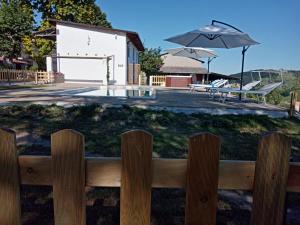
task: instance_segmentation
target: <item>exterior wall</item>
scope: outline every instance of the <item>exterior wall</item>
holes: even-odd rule
[[[110,82],[119,85],[125,85],[126,83],[127,65],[126,34],[119,32],[112,32],[108,31],[102,32],[94,30],[73,27],[65,25],[57,24],[57,28],[58,32],[57,37],[57,56],[67,56],[71,58],[58,58],[57,61],[57,70],[65,75],[65,80],[81,81],[86,82],[99,82],[103,84],[107,84],[107,58],[100,59],[96,59],[96,57],[106,57],[111,56],[111,60],[109,62]],[[80,58],[72,58],[73,57],[82,57]],[[87,57],[95,57],[92,59]]]
[[[46,70],[47,72],[51,72],[52,70],[53,65],[52,64],[52,57],[48,56],[46,58]]]
[[[186,87],[190,84],[192,83],[192,77],[190,76],[166,76],[166,87]]]

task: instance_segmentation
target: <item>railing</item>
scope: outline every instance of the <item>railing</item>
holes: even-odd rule
[[[147,77],[145,73],[141,72],[139,75],[139,85],[147,85]]]
[[[154,76],[150,76],[150,86],[161,86],[165,87],[166,85],[166,76],[164,75],[152,75]]]
[[[23,82],[27,82],[34,81],[35,79],[35,73],[34,71],[24,70],[5,69],[4,69],[1,69],[0,72],[0,81],[17,82],[19,81]]]
[[[48,72],[44,71],[40,71],[36,72],[36,83],[51,83],[51,81],[50,74]]]
[[[37,84],[55,83],[59,83],[64,81],[64,77],[63,74],[59,73],[42,71],[19,70],[3,69],[5,70],[0,70],[0,82],[34,82]]]
[[[51,156],[17,156],[16,143],[16,135],[13,131],[0,129],[0,211],[1,225],[21,225],[20,184],[35,185],[53,185],[54,217],[55,225],[84,225],[86,220],[85,207],[86,207],[85,186],[102,187],[120,187],[121,191],[120,206],[120,225],[150,225],[151,197],[151,191],[152,187],[167,188],[186,188],[185,224],[195,224],[200,225],[215,224],[216,220],[217,200],[217,189],[233,189],[253,191],[253,199],[251,225],[271,224],[276,225],[282,224],[284,216],[284,207],[286,191],[300,192],[300,163],[289,163],[289,158],[291,147],[291,140],[282,134],[274,133],[262,137],[258,146],[258,157],[256,162],[228,161],[219,161],[220,147],[220,138],[208,133],[197,134],[189,138],[189,150],[188,159],[152,159],[153,140],[152,135],[144,131],[137,130],[124,133],[121,138],[121,152],[122,158],[84,158],[84,151],[85,147],[83,135],[73,130],[61,130],[51,135]]]

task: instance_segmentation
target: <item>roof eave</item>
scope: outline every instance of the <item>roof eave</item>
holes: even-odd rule
[[[72,26],[79,27],[87,29],[92,29],[104,31],[120,32],[126,34],[126,35],[137,48],[140,51],[144,51],[145,49],[141,40],[140,39],[139,35],[137,32],[125,30],[110,28],[99,26],[73,22],[60,20],[52,19],[48,19],[49,23],[53,25],[59,24],[68,26]]]

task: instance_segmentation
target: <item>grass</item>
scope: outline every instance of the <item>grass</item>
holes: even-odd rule
[[[293,151],[292,153],[294,160],[300,159],[300,121],[296,119],[277,119],[264,116],[239,116],[235,115],[217,116],[205,114],[198,114],[188,115],[163,111],[153,111],[126,107],[105,109],[100,105],[94,104],[87,106],[76,106],[69,108],[65,108],[55,105],[48,106],[32,105],[26,107],[20,106],[14,106],[0,107],[0,126],[15,129],[18,135],[28,137],[18,148],[20,154],[50,154],[50,136],[53,132],[67,128],[75,129],[85,135],[86,151],[88,155],[111,157],[120,155],[120,136],[123,132],[133,129],[144,129],[153,134],[154,140],[153,157],[174,158],[187,158],[187,139],[191,134],[208,131],[221,137],[222,141],[221,154],[221,159],[240,160],[256,160],[256,150],[259,138],[267,132],[276,131],[284,133],[292,138]],[[152,224],[157,225],[168,224],[183,225],[185,197],[184,190],[174,189],[154,189],[152,199]],[[53,206],[51,194],[51,188],[32,187],[24,186],[22,190],[22,217],[25,225],[29,224],[44,225],[53,224]],[[89,190],[87,197],[88,203],[87,210],[88,224],[119,224],[119,189],[94,188]],[[250,211],[240,204],[241,200],[233,200],[223,195],[219,195],[218,224],[249,224]],[[289,203],[294,207],[299,207],[300,197],[294,194],[289,196]],[[299,224],[299,220],[289,219],[286,224]],[[235,191],[235,195],[242,197],[245,193]]]
[[[50,154],[49,142],[51,133],[67,128],[76,130],[85,135],[87,154],[92,154],[102,156],[111,157],[120,156],[120,136],[122,133],[132,129],[143,129],[153,134],[154,140],[154,156],[166,158],[185,158],[187,154],[187,140],[190,135],[200,132],[207,131],[220,136],[222,140],[221,158],[235,160],[255,160],[257,144],[259,139],[262,134],[273,131],[281,132],[291,137],[293,141],[293,156],[300,156],[300,121],[296,119],[280,119],[270,118],[266,116],[247,116],[227,115],[217,116],[205,114],[199,114],[187,115],[180,113],[173,113],[165,111],[154,111],[127,107],[103,109],[100,105],[94,104],[87,106],[76,106],[69,108],[65,108],[55,105],[48,106],[32,105],[26,107],[20,106],[12,106],[0,107],[0,122],[3,127],[15,129],[18,133],[22,133],[35,143],[26,143],[18,147],[21,154],[31,153],[44,154]]]

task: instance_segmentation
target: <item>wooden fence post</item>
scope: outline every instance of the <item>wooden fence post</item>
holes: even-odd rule
[[[289,158],[291,146],[291,140],[287,137],[278,133],[273,133],[263,137],[260,141],[258,147],[258,158],[256,162],[255,174],[254,181],[253,202],[252,210],[251,225],[283,225],[284,209],[286,192],[286,188],[289,170]]]
[[[33,73],[35,74],[35,84],[38,84],[38,72]]]
[[[21,225],[21,215],[20,192],[20,184],[18,170],[18,163],[16,147],[16,136],[14,132],[10,130],[6,130],[0,129],[0,225]]]
[[[208,133],[204,133],[193,136],[189,138],[189,152],[187,165],[186,196],[185,223],[187,225],[216,225],[217,198],[218,181],[219,161],[220,139],[216,136]]]
[[[52,170],[53,190],[54,211],[55,225],[85,225],[86,221],[85,182],[85,170],[84,147],[84,136],[73,130],[61,130],[51,135]]]
[[[297,92],[295,91],[294,90],[291,94],[290,106],[289,111],[289,115],[290,117],[294,116],[295,112],[296,105],[297,99]]]
[[[151,205],[152,168],[152,135],[144,131],[136,130],[138,131],[130,131],[123,134],[122,135],[121,156],[122,154],[121,187],[120,214],[120,225],[150,225]]]

